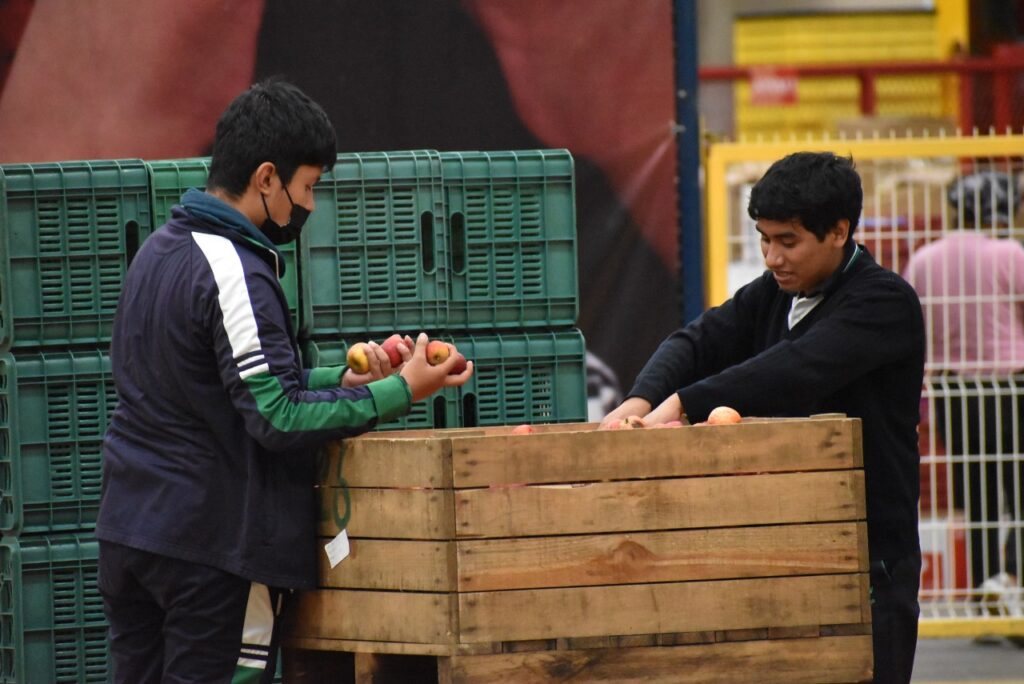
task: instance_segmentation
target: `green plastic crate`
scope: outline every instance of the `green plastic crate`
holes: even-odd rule
[[[81,684],[110,682],[111,674],[106,622],[97,583],[98,543],[84,534],[22,538],[4,537],[0,542],[0,684]]]
[[[160,227],[170,218],[172,206],[179,204],[182,194],[189,188],[205,190],[209,169],[210,157],[198,157],[173,160],[147,161],[146,165],[149,172],[151,191],[151,203],[155,226]],[[279,247],[285,262],[285,273],[280,282],[297,331],[299,323],[299,269],[296,263],[297,248],[293,242]]]
[[[574,175],[573,159],[567,150],[531,150],[495,152],[441,152],[446,207],[445,218],[449,242],[451,298],[448,309],[447,329],[542,328],[574,325],[578,314],[578,278]]]
[[[379,426],[380,430],[424,428],[443,428],[544,423],[585,422],[587,418],[585,348],[584,338],[578,330],[541,332],[458,335],[438,335],[440,339],[452,342],[466,357],[474,362],[474,375],[461,388],[446,388],[427,401],[414,403],[412,412],[402,419]],[[344,365],[348,344],[344,342],[312,341],[305,346],[304,361],[308,367]]]
[[[77,344],[97,344],[109,341],[113,318],[127,266],[139,243],[153,230],[148,176],[142,160],[120,160],[0,165],[0,349]]]
[[[309,337],[350,335],[416,327],[445,327],[447,314],[447,258],[442,219],[444,211],[440,156],[436,151],[422,151],[339,154],[335,168],[316,185],[316,209],[309,219],[302,238],[302,329]]]
[[[94,526],[100,498],[103,436],[116,404],[116,395],[108,356],[99,352],[54,352],[39,354],[0,354],[0,530],[9,535],[79,530]]]

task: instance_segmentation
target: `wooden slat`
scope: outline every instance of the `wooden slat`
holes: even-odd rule
[[[287,637],[294,640],[311,639],[338,639],[444,645],[454,643],[454,594],[438,593],[363,591],[354,590],[332,589],[304,592],[298,595],[297,604],[288,622]]]
[[[500,645],[488,644],[453,645],[447,644],[428,644],[359,640],[335,639],[295,636],[290,633],[295,630],[289,627],[281,641],[284,648],[318,651],[381,653],[401,655],[419,655],[446,656],[455,654],[470,655],[501,653]]]
[[[871,622],[856,623],[847,624],[825,625],[819,626],[819,635],[824,636],[870,635],[872,632]]]
[[[348,488],[352,511],[347,527],[350,537],[438,540],[452,539],[454,535],[453,490],[447,489],[400,489]],[[342,488],[331,487],[327,488],[322,487],[317,489],[321,513],[318,535],[334,537],[339,531],[338,521],[345,519],[345,502]]]
[[[861,592],[868,579],[866,574],[782,578],[549,589],[467,593],[458,595],[461,643],[545,639],[549,638],[746,629],[815,624],[857,623],[861,621]]]
[[[672,429],[649,429],[622,431],[547,432],[522,436],[514,435],[451,437],[454,483],[457,488],[487,486],[497,484],[579,482],[641,478],[853,468],[862,466],[859,419],[823,419],[819,420],[768,420],[722,426],[691,426]]]
[[[604,532],[657,530],[853,520],[864,519],[864,483],[862,470],[835,471],[597,483],[581,486],[535,486],[462,490],[455,492],[456,530],[460,538],[534,536]]]
[[[350,539],[350,555],[332,569],[325,552],[320,554],[319,586],[323,588],[337,588],[439,592],[456,590],[455,574],[450,571],[449,553],[454,553],[454,542],[365,539]],[[320,546],[330,540],[323,538]]]
[[[813,639],[796,639],[621,649],[602,649],[517,653],[482,656],[456,656],[443,661],[441,682],[453,684],[485,684],[490,683],[543,684],[571,681],[661,684],[709,684],[747,682],[762,684],[818,684],[822,682],[856,682],[870,680],[872,668],[871,638],[861,636]]]
[[[450,441],[446,438],[427,436],[417,439],[407,438],[370,438],[368,434],[361,437],[328,444],[322,455],[322,465],[318,483],[327,486],[340,486],[343,480],[350,487],[419,487],[439,488],[452,486],[451,470]]]
[[[812,638],[819,636],[819,625],[802,625],[804,626],[780,627],[773,627],[769,628],[768,639]]]
[[[767,640],[769,637],[769,628],[757,628],[753,629],[727,630],[716,632],[715,639],[716,642],[736,642],[760,640]]]
[[[512,538],[458,542],[458,591],[476,591],[593,585],[859,572],[868,570],[866,549],[861,556],[861,538],[867,538],[865,523],[846,522],[625,534]]]

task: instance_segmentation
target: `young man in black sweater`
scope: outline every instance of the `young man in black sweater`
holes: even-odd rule
[[[641,415],[649,425],[681,419],[703,422],[714,407],[724,404],[750,416],[804,416],[837,411],[862,420],[871,578],[875,682],[910,682],[920,609],[917,600],[921,559],[918,535],[919,457],[916,431],[923,374],[925,341],[920,303],[913,289],[897,275],[883,268],[852,237],[862,209],[862,187],[852,161],[827,153],[801,152],[775,162],[752,190],[747,212],[756,221],[767,272],[737,291],[732,298],[666,338],[644,368],[625,401],[601,422],[605,428],[631,415]]]

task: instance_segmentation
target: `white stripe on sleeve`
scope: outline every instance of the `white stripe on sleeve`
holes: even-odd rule
[[[245,279],[241,260],[232,242],[226,238],[210,234],[194,232],[193,237],[209,263],[219,290],[218,298],[225,328],[232,350],[233,357],[236,361],[261,350],[256,321]],[[244,377],[268,370],[265,364],[248,370],[244,371]],[[254,359],[249,358],[242,361],[239,365],[251,363]]]

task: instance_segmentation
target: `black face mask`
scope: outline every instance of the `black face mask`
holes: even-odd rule
[[[299,237],[302,228],[311,212],[302,205],[297,205],[291,198],[286,186],[282,186],[291,204],[291,210],[289,222],[283,226],[276,223],[270,216],[265,197],[261,194],[267,218],[260,227],[261,231],[276,245],[286,244],[295,240]]]

